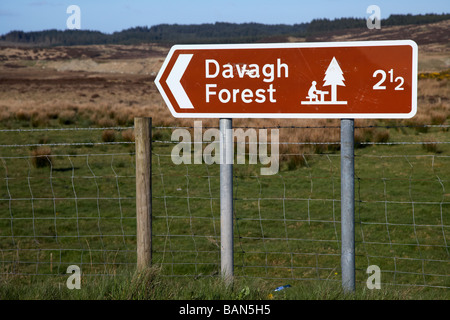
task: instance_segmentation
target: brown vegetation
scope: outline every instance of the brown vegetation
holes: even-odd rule
[[[139,46],[99,46],[40,48],[0,48],[0,119],[4,126],[11,125],[12,121],[28,122],[32,127],[44,127],[56,121],[61,125],[94,126],[107,128],[119,126],[125,127],[133,125],[134,117],[153,117],[153,126],[177,126],[192,127],[194,119],[173,118],[153,82],[169,49],[148,44]],[[440,125],[449,123],[450,113],[450,81],[445,70],[441,70],[434,73],[420,76],[418,83],[418,113],[413,119],[384,121],[374,120],[357,120],[355,134],[357,142],[373,141],[386,143],[389,139],[389,131],[375,126],[392,125],[412,125],[420,132],[428,130],[424,125]],[[280,145],[280,153],[302,154],[337,150],[340,137],[339,120],[241,119],[233,119],[233,127],[262,127],[273,128],[282,127],[280,141],[291,143]],[[439,55],[448,60],[449,52],[439,43],[424,42],[428,43],[418,48],[423,52],[432,54],[439,47]],[[355,40],[355,36],[334,33],[332,40]],[[218,127],[218,119],[202,119],[204,127]],[[122,132],[122,139],[126,141],[134,141],[132,130]],[[424,36],[429,35],[428,30],[433,30],[434,26],[420,26]],[[105,131],[103,141],[109,141],[118,138]],[[400,32],[396,26],[382,32]],[[305,159],[300,158],[291,161],[301,164]],[[323,127],[334,127],[324,131]],[[419,59],[419,69],[423,62]]]
[[[50,167],[52,164],[52,156],[51,158],[52,153],[50,148],[46,146],[42,146],[44,147],[39,147],[36,149],[32,151],[32,163],[35,168]]]
[[[115,131],[113,130],[106,130],[102,132],[102,141],[105,142],[114,142],[115,140]]]

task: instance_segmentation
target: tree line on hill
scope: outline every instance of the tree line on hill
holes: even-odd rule
[[[271,38],[291,36],[298,37],[306,37],[319,33],[347,29],[367,28],[365,18],[341,18],[332,20],[326,19],[315,19],[310,22],[291,25],[282,24],[270,25],[255,23],[231,23],[219,22],[212,24],[191,24],[187,25],[171,24],[161,24],[153,26],[135,27],[108,34],[97,31],[85,30],[58,30],[54,29],[34,32],[12,31],[0,37],[0,42],[17,43],[45,46],[63,45],[65,46],[76,45],[107,44],[135,44],[148,42],[165,44],[184,43],[233,43],[256,42]],[[450,19],[450,14],[435,14],[409,15],[391,15],[380,22],[382,26],[421,24],[437,22]]]

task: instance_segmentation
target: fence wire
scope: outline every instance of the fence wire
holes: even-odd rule
[[[68,265],[78,265],[86,275],[114,274],[119,267],[134,267],[136,258],[135,203],[135,189],[130,189],[135,180],[134,161],[134,144],[129,141],[103,141],[101,133],[126,130],[131,128],[78,128],[36,129],[5,129],[0,132],[3,143],[0,147],[0,229],[1,275],[5,277],[12,275],[65,275]]]
[[[68,265],[79,265],[85,275],[111,275],[136,266],[135,169],[134,142],[123,138],[119,132],[134,128],[7,129],[0,130],[3,137],[0,147],[0,256],[1,276],[20,275],[52,275],[65,274]],[[355,127],[355,133],[361,132],[355,150],[355,178],[356,258],[357,280],[364,283],[367,278],[366,270],[369,265],[378,265],[382,273],[382,283],[412,286],[450,288],[450,261],[449,257],[450,225],[450,143],[446,137],[448,125]],[[280,130],[280,169],[275,175],[260,175],[261,164],[249,164],[250,148],[246,149],[247,164],[234,164],[234,215],[235,273],[237,277],[289,280],[315,280],[340,281],[340,163],[338,126],[313,126],[295,127],[241,127],[241,129]],[[152,175],[153,261],[168,276],[216,276],[220,274],[220,233],[219,164],[173,164],[171,153],[177,141],[172,141],[171,133],[180,127],[153,127]],[[421,130],[436,131],[433,140],[421,140],[416,136],[400,135],[382,139],[365,138],[363,133],[374,129],[399,131],[410,130],[420,134]],[[293,133],[316,129],[322,138],[314,141],[291,138]],[[104,131],[115,131],[115,138],[105,139]],[[202,142],[204,148],[210,142]]]

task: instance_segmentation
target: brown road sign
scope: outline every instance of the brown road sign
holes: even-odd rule
[[[417,44],[410,40],[374,41],[319,43],[244,44],[222,45],[175,45],[170,51],[157,77],[155,82],[171,112],[175,117],[196,118],[409,118],[415,115],[417,108]]]

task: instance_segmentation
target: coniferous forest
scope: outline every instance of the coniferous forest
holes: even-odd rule
[[[177,43],[245,43],[271,41],[290,36],[307,38],[325,32],[349,29],[367,29],[366,20],[362,18],[340,18],[335,20],[323,19],[315,19],[308,23],[302,23],[290,25],[284,24],[271,25],[256,23],[235,23],[217,22],[213,24],[191,24],[187,25],[171,24],[161,24],[153,26],[138,26],[109,34],[91,30],[59,30],[55,29],[31,32],[25,32],[16,30],[0,36],[0,43],[8,43],[27,44],[41,46],[62,46],[101,44],[135,44],[148,42],[171,45]],[[409,15],[392,15],[381,21],[381,26],[410,25],[417,25],[437,22],[450,19],[450,14],[435,14]]]

